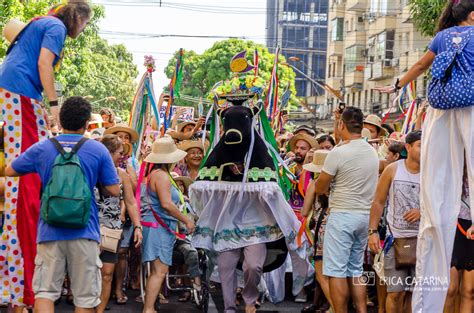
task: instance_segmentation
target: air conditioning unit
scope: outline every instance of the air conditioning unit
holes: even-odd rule
[[[394,67],[398,67],[400,63],[400,59],[399,58],[395,58],[391,60],[391,66]]]

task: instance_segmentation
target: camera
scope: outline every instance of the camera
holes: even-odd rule
[[[363,272],[361,276],[356,278],[354,278],[354,285],[358,285],[373,286],[375,285],[375,272]]]

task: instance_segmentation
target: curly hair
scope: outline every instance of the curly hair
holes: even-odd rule
[[[69,36],[73,35],[77,30],[80,20],[88,19],[92,16],[92,11],[88,3],[84,1],[73,0],[68,2],[68,4],[58,6],[52,9],[53,15],[62,21],[66,27]]]
[[[87,100],[82,97],[78,96],[74,96],[67,99],[63,104],[60,110],[60,122],[62,126],[65,130],[73,131],[77,131],[82,128],[86,129],[86,123],[90,120],[91,116],[92,109],[91,105]]]
[[[105,121],[108,122],[113,123],[115,119],[115,115],[114,111],[110,108],[102,108],[100,112],[100,115],[105,115],[109,116],[109,121]]]

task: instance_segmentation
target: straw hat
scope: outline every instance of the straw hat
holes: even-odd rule
[[[320,150],[315,151],[313,155],[313,159],[312,163],[310,163],[303,165],[303,169],[310,172],[316,173],[320,173],[322,170],[325,161],[327,156],[330,151],[328,150],[324,150],[320,149]]]
[[[371,114],[366,117],[363,123],[375,126],[379,129],[380,135],[385,135],[388,133],[387,130],[384,129],[381,124],[382,124],[382,120],[377,115],[373,114]]]
[[[197,124],[196,122],[192,121],[186,121],[184,122],[183,122],[177,125],[177,132],[181,133],[186,126],[191,125],[196,126]]]
[[[178,144],[178,148],[184,151],[187,151],[193,148],[198,148],[202,150],[204,152],[206,152],[207,149],[209,144],[206,140],[206,143],[204,144],[203,145],[202,140],[184,140]]]
[[[295,135],[303,131],[303,132],[307,132],[309,135],[313,136],[317,135],[316,134],[314,130],[314,129],[306,125],[301,125],[297,127],[293,132]]]
[[[172,172],[171,174],[172,178],[176,181],[180,181],[184,184],[186,189],[189,189],[189,186],[194,182],[190,177],[186,176],[181,176],[175,172]]]
[[[169,136],[165,136],[158,139],[153,143],[152,148],[152,152],[144,160],[149,163],[162,164],[170,164],[175,163],[183,159],[187,154],[185,151],[177,149],[173,139]]]
[[[127,124],[122,123],[107,129],[104,134],[115,134],[119,132],[124,132],[129,134],[131,138],[130,142],[133,144],[133,143],[137,142],[139,136],[138,135],[137,131],[127,125]]]
[[[299,140],[303,140],[307,142],[311,147],[312,148],[317,148],[320,146],[319,145],[316,139],[313,137],[309,135],[303,133],[299,133],[291,138],[289,141],[290,150],[292,151],[295,149],[296,145],[296,144]]]
[[[3,31],[3,35],[5,38],[10,44],[14,42],[16,38],[22,31],[27,25],[27,24],[17,19],[10,19],[4,27]]]
[[[361,137],[367,139],[367,140],[371,139],[371,133],[369,129],[365,128],[364,127],[361,133]]]

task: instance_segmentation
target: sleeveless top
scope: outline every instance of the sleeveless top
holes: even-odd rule
[[[120,229],[123,227],[121,219],[121,208],[120,203],[123,199],[123,186],[124,185],[120,184],[120,196],[116,197],[101,193],[98,187],[95,187],[94,190],[95,197],[98,207],[99,215],[99,223],[109,228],[116,229]]]
[[[420,203],[419,199],[420,191],[420,174],[413,174],[408,172],[405,165],[405,160],[400,160],[396,162],[397,166],[397,170],[389,191],[389,204],[387,210],[387,222],[389,226],[389,230],[395,238],[401,238],[414,237],[418,235],[419,225],[419,221],[412,223],[407,222],[403,217],[405,213],[415,208],[420,210]]]
[[[140,185],[141,191],[140,197],[141,205],[141,217],[143,221],[150,222],[157,222],[151,210],[152,209],[166,222],[175,222],[178,220],[173,217],[166,212],[161,205],[160,201],[157,194],[150,188],[152,187],[147,188],[147,182],[144,178],[144,182]],[[171,184],[170,190],[173,203],[175,203],[178,208],[179,206],[180,199],[178,190]]]

